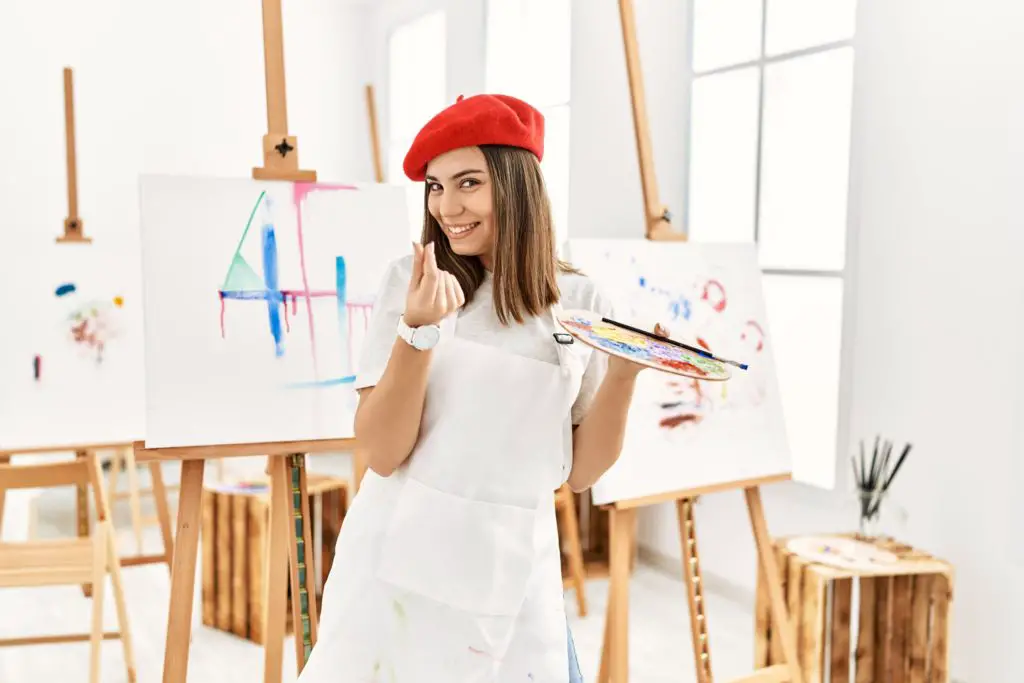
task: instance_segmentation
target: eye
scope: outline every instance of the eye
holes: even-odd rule
[[[434,182],[430,182],[427,186],[429,191],[433,193],[434,192],[439,192],[442,188],[440,183]]]
[[[479,185],[480,185],[480,181],[473,178],[465,178],[460,185],[460,186],[466,189]]]

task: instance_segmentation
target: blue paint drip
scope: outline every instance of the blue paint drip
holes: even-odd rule
[[[336,293],[341,351],[341,366],[344,374],[348,375],[351,370],[349,366],[348,331],[347,296],[347,277],[345,260],[343,256],[336,256]]]
[[[56,296],[61,297],[76,291],[76,286],[72,283],[66,283],[57,287],[55,292]]]
[[[299,389],[323,387],[336,386],[354,383],[356,375],[349,375],[338,378],[309,382],[301,382],[288,384],[286,388],[295,389]]]
[[[262,227],[263,264],[265,282],[268,292],[278,292],[278,257],[275,232],[272,224],[268,223]],[[279,357],[283,355],[281,317],[279,307],[279,302],[276,297],[267,297],[270,329],[275,343],[275,355]]]

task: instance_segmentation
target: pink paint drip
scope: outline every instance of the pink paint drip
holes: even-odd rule
[[[306,270],[302,222],[302,205],[305,199],[310,193],[320,190],[356,190],[355,186],[335,184],[301,183],[297,182],[293,187],[293,204],[296,210],[298,247],[299,247],[300,266],[303,288],[302,293],[306,300],[310,337],[310,342],[314,368],[313,369],[315,382],[319,380],[319,373],[315,340],[314,318],[311,303],[312,293],[309,286],[307,268]]]

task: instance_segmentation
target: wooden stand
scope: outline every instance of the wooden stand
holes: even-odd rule
[[[89,243],[93,240],[84,234],[83,222],[78,213],[76,147],[75,143],[73,74],[71,68],[65,67],[63,71],[64,83],[65,123],[67,180],[68,214],[64,222],[64,233],[55,240],[59,243],[69,242],[82,243]]]
[[[784,682],[803,683],[797,656],[797,646],[783,594],[779,569],[764,516],[759,486],[789,479],[788,475],[728,483],[631,500],[617,502],[609,506],[610,545],[610,572],[609,599],[598,683],[627,683],[629,675],[628,642],[628,598],[631,556],[635,541],[636,509],[671,501],[675,503],[679,520],[683,562],[683,578],[687,589],[695,663],[698,683],[713,683],[711,658],[693,507],[696,496],[727,490],[743,488],[759,559],[759,570],[764,576],[770,611],[778,628],[781,656],[777,665],[765,668],[736,682],[755,683]],[[632,0],[619,0],[620,11],[645,207],[645,236],[649,239],[663,241],[686,240],[686,234],[671,230],[669,211],[659,201],[646,114]]]
[[[636,31],[634,10],[632,0],[619,0],[620,15],[625,52],[627,73],[631,96],[632,109],[644,202],[645,226],[645,236],[650,239],[671,240],[686,240],[685,233],[674,231],[671,225],[671,214],[668,207],[660,204],[654,166],[646,108],[646,104]]]
[[[370,131],[371,149],[373,158],[375,182],[380,183],[384,183],[384,174],[379,140],[378,125],[374,92],[374,88],[372,84],[366,84],[365,91]]]
[[[899,556],[899,564],[860,569],[845,569],[812,561],[788,550],[788,539],[777,539],[774,550],[782,575],[783,589],[798,642],[798,656],[805,683],[948,683],[948,655],[949,611],[952,598],[953,572],[951,565],[921,551],[893,541],[860,539]],[[767,582],[759,574],[755,625],[755,667],[767,666],[780,660],[780,649],[773,616],[768,607]],[[852,614],[858,613],[856,633],[852,630]]]
[[[305,465],[306,454],[336,451],[353,451],[356,443],[351,439],[168,448],[147,448],[144,442],[135,443],[136,460],[140,462],[175,460],[183,462],[171,580],[170,601],[162,683],[186,683],[189,653],[197,555],[202,513],[203,474],[206,459],[267,455],[270,480],[270,518],[267,548],[266,595],[263,620],[266,635],[264,683],[281,682],[289,584],[293,597],[293,620],[298,672],[302,671],[307,657],[317,638],[317,614],[309,609],[316,584],[313,572],[309,571],[312,543]]]
[[[149,464],[153,486],[154,500],[164,548],[164,552],[155,554],[140,554],[120,557],[120,565],[124,567],[162,563],[172,567],[174,542],[171,532],[170,516],[167,501],[167,493],[159,463],[153,462]],[[13,455],[37,455],[59,453],[73,451],[77,462],[88,460],[94,452],[104,450],[114,450],[130,448],[132,444],[114,443],[112,444],[93,444],[73,446],[62,445],[10,450],[0,450],[0,465],[8,463]],[[88,495],[88,490],[85,484],[76,485],[76,516],[77,536],[82,539],[91,537]],[[92,584],[86,583],[82,585],[83,594],[88,597],[92,595]],[[4,492],[0,488],[0,524],[3,518]]]
[[[300,170],[298,160],[298,143],[296,137],[288,134],[281,0],[262,0],[268,133],[262,139],[264,166],[252,168],[252,178],[262,180],[284,180],[300,182],[315,182],[317,178],[316,172],[312,170]]]

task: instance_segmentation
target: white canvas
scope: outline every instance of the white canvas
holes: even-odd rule
[[[100,443],[127,443],[143,437],[144,415],[143,404],[142,308],[137,235],[108,231],[90,244],[56,244],[59,224],[17,237],[18,249],[4,250],[0,258],[0,450],[61,449]],[[40,361],[37,380],[34,363],[37,355]]]
[[[591,490],[596,505],[791,473],[792,469],[761,285],[761,277],[753,245],[652,242],[647,240],[569,240],[568,259],[596,281],[615,306],[615,319],[650,331],[660,321],[679,342],[704,344],[717,355],[749,364],[749,370],[732,368],[732,378],[725,383],[692,380],[652,370],[641,372],[630,411],[622,456]]]
[[[147,447],[164,447],[288,441],[351,437],[357,396],[352,387],[363,333],[369,322],[372,305],[389,261],[410,252],[405,189],[386,185],[332,185],[231,179],[143,176],[140,191],[144,278]]]

